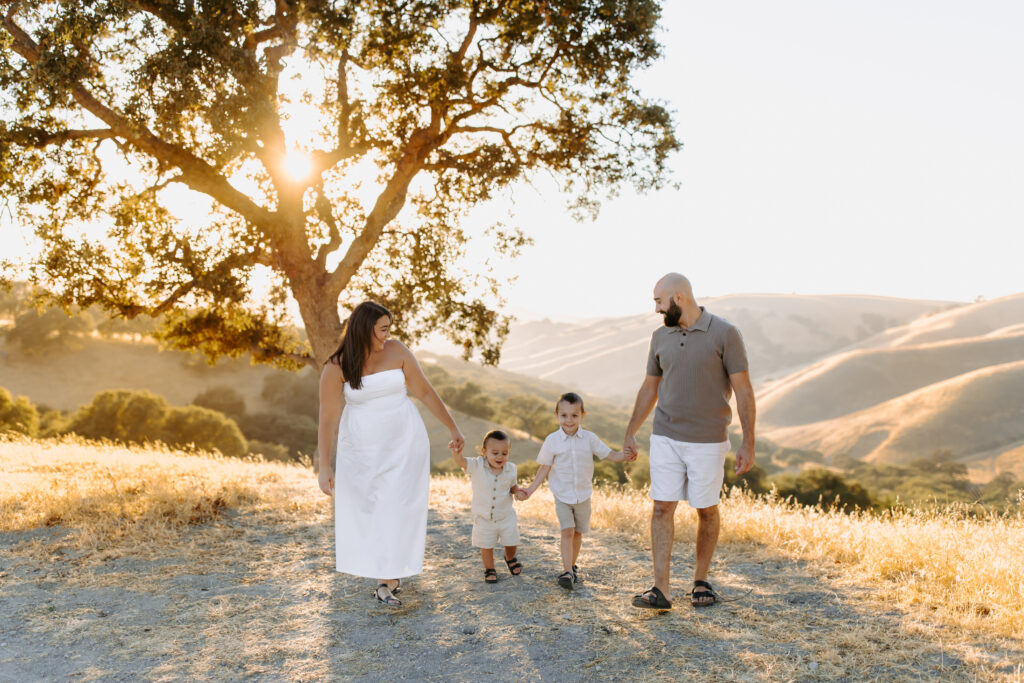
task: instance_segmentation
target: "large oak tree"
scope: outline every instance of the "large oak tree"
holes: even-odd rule
[[[624,183],[645,191],[663,184],[667,157],[679,147],[669,112],[635,88],[635,75],[659,56],[659,4],[652,0],[69,0],[58,2],[0,0],[0,186],[9,208],[43,245],[31,265],[33,279],[63,305],[100,306],[115,315],[161,317],[159,336],[173,347],[199,349],[211,356],[251,352],[258,362],[322,363],[338,342],[341,308],[371,296],[394,309],[407,339],[438,329],[486,361],[495,362],[508,322],[495,311],[501,296],[489,272],[463,263],[468,235],[461,225],[470,207],[510,192],[540,174],[556,180],[574,209],[585,214]],[[487,234],[495,251],[513,253],[526,242],[522,232],[496,224]],[[297,302],[309,344],[283,323],[288,298]],[[287,169],[299,145],[309,162],[305,173]],[[300,110],[313,112],[298,136],[293,125]]]

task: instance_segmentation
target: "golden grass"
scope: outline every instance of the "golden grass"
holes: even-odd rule
[[[752,542],[771,547],[794,559],[827,562],[843,570],[847,582],[878,587],[879,596],[905,606],[926,606],[942,623],[1018,638],[1024,636],[1024,530],[1024,517],[1019,506],[1014,514],[982,519],[966,517],[956,510],[936,511],[906,510],[880,516],[861,514],[852,515],[796,506],[776,499],[757,498],[738,492],[723,499],[721,543]],[[625,535],[638,544],[648,546],[651,502],[645,491],[597,488],[594,493],[592,527]],[[438,504],[466,505],[472,496],[468,479],[459,477],[436,478],[433,486]],[[546,486],[517,508],[521,517],[533,518],[556,524],[553,501]],[[696,532],[695,517],[682,502],[677,513],[676,542],[693,542]]]
[[[58,524],[72,532],[75,546],[83,550],[139,554],[178,542],[182,528],[216,520],[228,507],[259,511],[266,524],[326,521],[330,512],[308,469],[298,465],[230,459],[206,454],[187,454],[156,446],[131,448],[72,440],[52,441],[0,440],[0,532],[16,532]],[[903,511],[881,516],[851,515],[799,507],[736,493],[723,500],[722,543],[758,543],[796,559],[825,563],[841,571],[846,582],[877,587],[880,597],[906,607],[925,606],[939,621],[968,629],[1020,638],[1024,632],[1024,517],[1019,508],[1014,514],[980,520],[948,512]],[[645,492],[601,488],[594,493],[593,527],[619,534],[642,546],[647,544],[650,504]],[[471,496],[469,480],[462,477],[437,477],[432,484],[432,506],[465,511]],[[518,507],[520,516],[555,524],[554,505],[546,487]],[[682,503],[677,520],[677,541],[692,542],[695,534],[694,518]],[[227,531],[211,529],[211,539],[227,540]]]
[[[89,442],[73,436],[61,440],[45,441],[10,439],[0,440],[0,474],[5,485],[0,490],[0,532],[23,531],[39,527],[59,525],[73,530],[78,548],[110,547],[115,540],[125,545],[152,544],[166,541],[182,527],[212,521],[227,508],[267,508],[293,511],[316,504],[309,470],[299,465],[227,458],[209,454],[189,454],[156,445],[128,448],[118,445]]]

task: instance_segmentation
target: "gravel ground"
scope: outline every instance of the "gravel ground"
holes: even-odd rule
[[[478,551],[470,546],[468,515],[451,509],[430,511],[425,573],[405,581],[400,611],[380,606],[371,597],[373,582],[334,573],[330,521],[296,519],[293,524],[271,523],[257,512],[229,513],[216,524],[190,528],[164,556],[134,557],[130,551],[101,558],[76,554],[65,541],[69,533],[61,527],[0,535],[0,681],[71,680],[474,680],[483,676],[546,681],[635,680],[900,680],[1021,679],[1024,651],[1019,640],[1000,643],[949,633],[920,614],[891,610],[879,596],[841,581],[839,570],[791,561],[762,546],[735,543],[719,546],[711,580],[727,602],[697,610],[676,590],[676,609],[666,613],[631,608],[630,596],[650,585],[649,553],[623,538],[598,531],[586,537],[580,562],[583,583],[569,594],[554,584],[558,568],[557,531],[537,522],[521,522],[523,575],[512,578],[499,561],[499,584],[484,585]],[[673,565],[677,577],[692,572],[692,547],[679,543]],[[40,548],[53,548],[42,562]]]

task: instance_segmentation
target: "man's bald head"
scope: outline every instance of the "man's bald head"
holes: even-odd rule
[[[665,275],[655,284],[655,299],[671,299],[678,297],[678,301],[681,305],[695,301],[690,281],[683,274],[673,272]]]

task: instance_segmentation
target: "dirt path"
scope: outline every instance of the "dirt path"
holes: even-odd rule
[[[542,681],[637,680],[1021,679],[1024,649],[994,652],[991,642],[949,644],[944,630],[900,611],[880,612],[876,597],[840,583],[826,568],[793,562],[754,545],[726,544],[718,548],[712,580],[730,602],[695,611],[678,594],[674,612],[654,613],[630,607],[629,597],[649,583],[649,553],[622,538],[596,532],[586,539],[580,564],[584,583],[569,595],[556,586],[557,548],[554,530],[534,521],[522,522],[524,575],[512,579],[501,564],[497,586],[484,585],[478,552],[470,546],[467,514],[443,508],[430,511],[426,573],[406,582],[400,612],[375,605],[371,582],[333,573],[330,522],[324,518],[284,524],[255,512],[229,514],[220,522],[186,531],[179,544],[164,556],[140,558],[126,552],[103,558],[77,556],[60,542],[67,532],[60,527],[0,536],[0,681],[169,679],[260,680],[471,680],[485,676]],[[693,548],[683,545],[673,561],[677,577],[689,574]],[[36,561],[40,548],[53,548],[47,562]]]

